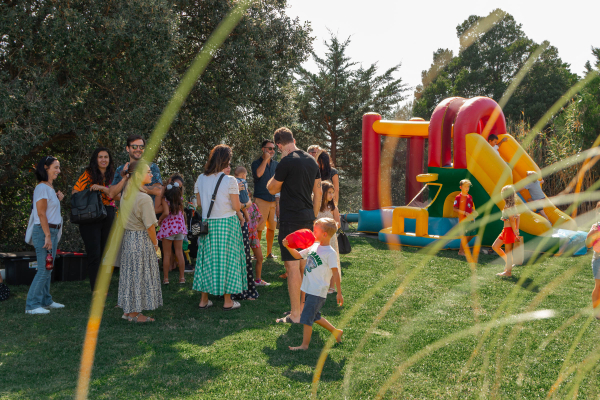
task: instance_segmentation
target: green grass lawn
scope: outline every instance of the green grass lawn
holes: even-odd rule
[[[502,270],[495,257],[482,255],[474,274],[467,263],[453,251],[443,251],[431,258],[412,248],[392,252],[373,237],[352,237],[353,253],[342,256],[344,307],[337,307],[334,296],[330,296],[322,312],[335,325],[344,329],[344,342],[333,346],[325,363],[318,389],[319,398],[374,398],[383,391],[383,398],[545,398],[556,382],[555,397],[599,398],[599,323],[589,314],[593,281],[589,256],[574,258],[550,258],[528,267],[516,267],[513,279],[499,279],[494,274]],[[179,286],[174,273],[169,286],[163,286],[164,307],[147,313],[158,320],[152,324],[134,324],[121,319],[121,310],[115,307],[119,273],[114,273],[100,331],[89,396],[96,399],[247,398],[308,398],[311,392],[314,369],[330,334],[315,324],[311,348],[305,352],[290,352],[287,346],[301,344],[303,326],[274,324],[274,320],[290,307],[286,283],[277,276],[283,272],[282,262],[267,261],[263,277],[273,285],[259,289],[260,299],[242,302],[242,310],[222,312],[222,300],[212,298],[216,306],[206,311],[197,310],[200,294],[191,290],[192,276],[187,273],[187,283]],[[55,282],[50,289],[56,301],[66,304],[66,308],[42,317],[24,314],[27,286],[12,286],[11,300],[0,303],[0,399],[58,399],[74,397],[90,299],[89,282]],[[509,316],[547,309],[554,311],[551,318],[519,321]]]

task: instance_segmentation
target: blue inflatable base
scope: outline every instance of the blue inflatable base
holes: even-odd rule
[[[433,238],[419,237],[411,235],[399,235],[388,233],[381,231],[378,235],[379,240],[385,243],[393,245],[400,245],[416,247],[426,247],[444,238]],[[460,247],[460,239],[450,239],[441,249],[447,250],[458,250]],[[468,243],[471,248],[475,245],[475,237]]]

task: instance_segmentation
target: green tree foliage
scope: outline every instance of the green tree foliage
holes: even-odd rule
[[[148,137],[181,76],[218,24],[235,4],[229,0],[191,1],[187,0],[69,1],[16,0],[0,2],[0,186],[0,247],[5,250],[21,247],[35,181],[30,168],[43,155],[51,154],[59,158],[63,172],[56,185],[67,195],[96,145],[109,146],[119,163],[125,161],[125,138],[132,133]],[[271,136],[278,124],[291,122],[296,116],[293,110],[294,91],[291,85],[291,72],[307,57],[311,46],[310,27],[286,16],[286,0],[264,0],[254,3],[222,48],[215,50],[213,60],[193,91],[160,149],[157,161],[164,176],[176,171],[182,173],[191,181],[199,172],[211,148],[221,142],[232,145],[238,159],[250,158],[261,138]],[[63,203],[64,213],[68,212],[68,197]]]
[[[472,15],[456,28],[461,44],[458,56],[452,57],[448,50],[441,49],[434,53],[434,61],[429,71],[424,71],[422,75],[422,84],[417,89],[416,94],[415,115],[428,119],[436,105],[446,97],[457,96],[465,97],[486,96],[499,102],[514,77],[529,57],[540,46],[524,34],[521,24],[517,23],[511,15],[500,10],[491,12],[501,17],[491,28],[483,33],[481,29],[475,29],[485,18]],[[576,75],[571,73],[568,65],[561,60],[555,47],[544,42],[547,47],[535,63],[519,87],[505,106],[504,113],[508,118],[519,119],[523,117],[533,123],[537,122],[555,101],[559,99],[577,79]]]
[[[600,134],[600,76],[597,76],[589,82],[576,99],[576,103],[582,114],[581,118],[582,124],[582,128],[584,139],[584,147],[589,148]],[[594,69],[600,72],[600,48],[592,47],[592,53],[595,58],[593,66],[589,61],[586,64],[586,73],[590,73]],[[600,171],[600,167],[596,169]]]
[[[25,229],[31,207],[31,198],[35,181],[31,170],[41,156],[51,154],[59,158],[62,172],[55,186],[68,196],[63,202],[64,216],[68,211],[71,188],[96,145],[105,145],[122,154],[126,135],[135,134],[147,135],[170,96],[174,86],[171,58],[178,43],[177,16],[165,0],[137,0],[124,2],[114,1],[73,1],[69,2],[17,1],[0,3],[0,164],[0,247],[5,250],[22,248]],[[76,248],[81,245],[76,227],[67,223],[61,248]]]
[[[318,72],[314,73],[299,67],[297,80],[298,90],[299,128],[305,140],[311,139],[313,144],[318,144],[329,151],[333,163],[346,174],[357,177],[361,175],[361,137],[362,115],[368,112],[377,112],[390,119],[399,103],[405,98],[403,93],[407,90],[401,79],[393,77],[401,65],[390,68],[381,75],[377,75],[377,67],[375,63],[365,69],[345,55],[351,39],[342,42],[334,34],[326,44],[327,51],[323,59],[313,52],[312,56],[318,68]]]
[[[0,6],[0,160],[0,182],[4,182],[19,171],[35,162],[40,155],[49,152],[76,165],[86,159],[96,143],[121,146],[125,141],[121,138],[127,134],[146,134],[169,97],[173,87],[172,55],[178,41],[177,18],[166,1],[159,0],[123,1],[75,1],[67,2],[27,1],[3,2]]]
[[[289,18],[285,13],[286,1],[278,0],[267,0],[254,3],[222,47],[215,54],[214,58],[190,95],[181,111],[177,122],[166,138],[159,156],[160,166],[172,172],[177,171],[189,176],[198,174],[212,147],[220,143],[226,143],[234,147],[234,156],[238,163],[249,163],[260,151],[260,142],[265,138],[271,138],[275,129],[283,125],[289,125],[294,121],[293,103],[294,91],[291,85],[292,72],[308,56],[312,42],[309,25]],[[207,39],[230,9],[231,1],[227,0],[204,1],[200,0],[180,0],[175,2],[176,11],[181,17],[180,31],[181,39],[174,64],[178,74],[184,72]]]

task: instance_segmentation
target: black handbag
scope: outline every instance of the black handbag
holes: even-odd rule
[[[79,192],[74,193],[71,198],[71,208],[70,219],[73,224],[88,224],[101,221],[107,216],[107,212],[102,200],[100,192],[96,191],[91,191],[89,188]]]
[[[208,234],[209,228],[208,223],[208,219],[210,216],[216,197],[218,189],[222,180],[225,175],[224,172],[219,178],[212,196],[211,203],[209,209],[207,213],[207,218],[202,220],[200,224],[199,230],[197,234],[194,234],[195,229],[196,230],[194,226],[192,226],[192,231],[195,236],[204,235]]]
[[[351,251],[351,246],[348,238],[344,231],[340,229],[337,233],[338,247],[340,255],[341,254],[349,254]]]

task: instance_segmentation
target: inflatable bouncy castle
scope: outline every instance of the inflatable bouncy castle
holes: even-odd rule
[[[502,109],[494,100],[486,97],[465,98],[455,97],[443,100],[435,109],[429,122],[419,119],[408,121],[384,121],[376,112],[363,115],[362,150],[363,165],[362,208],[358,214],[358,231],[378,233],[380,240],[389,244],[424,247],[440,240],[444,241],[443,248],[458,249],[460,245],[457,225],[458,219],[453,209],[453,200],[459,192],[459,180],[469,179],[473,184],[470,190],[476,209],[490,203],[489,214],[498,216],[505,205],[499,194],[503,186],[513,184],[519,189],[517,203],[521,210],[520,231],[526,243],[538,238],[545,238],[539,251],[555,251],[565,242],[581,237],[574,220],[555,206],[546,197],[543,207],[548,220],[524,205],[531,197],[521,181],[527,178],[528,171],[534,171],[541,177],[540,169],[514,138],[506,132],[506,124]],[[388,172],[381,165],[381,136],[392,136],[408,139],[408,153],[406,171],[406,201],[409,206],[395,206],[390,203]],[[502,229],[503,223],[496,217],[483,224],[481,244],[490,246]],[[411,207],[409,201],[418,197],[424,185],[429,186],[429,199],[424,207]],[[489,134],[495,134],[500,140],[507,138],[497,151],[487,141]],[[425,141],[428,141],[428,167],[424,172]],[[585,254],[584,244],[574,253]],[[480,212],[476,222],[485,216]],[[471,247],[476,239],[471,239]]]

